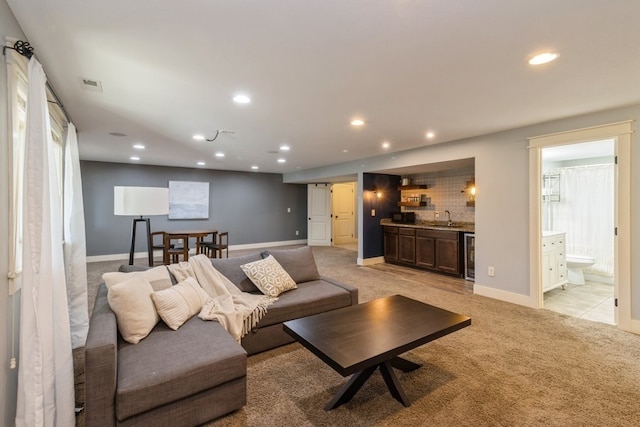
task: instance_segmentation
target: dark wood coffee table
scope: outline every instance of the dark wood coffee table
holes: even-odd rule
[[[344,377],[352,375],[337,394],[326,405],[324,410],[331,410],[349,401],[375,371],[379,367],[386,384],[393,397],[407,407],[410,403],[391,367],[407,372],[417,369],[421,366],[397,356],[403,353],[470,325],[471,318],[436,307],[399,295],[394,295],[365,303],[285,322],[282,328],[305,347]]]

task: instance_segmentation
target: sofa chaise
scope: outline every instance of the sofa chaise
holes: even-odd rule
[[[104,283],[100,284],[91,318],[85,353],[85,426],[116,426],[152,425],[157,426],[198,425],[241,408],[247,403],[246,386],[247,356],[293,342],[293,338],[283,331],[282,322],[356,304],[358,300],[358,288],[319,275],[310,246],[294,249],[279,249],[237,257],[211,260],[213,266],[243,292],[260,293],[240,266],[273,256],[295,282],[297,288],[280,294],[256,327],[243,337],[240,344],[216,321],[205,321],[194,315],[175,331],[160,320],[146,337],[135,344],[125,341],[119,332],[116,314],[110,307],[107,288]],[[134,273],[145,268],[134,266],[122,266],[121,271]]]

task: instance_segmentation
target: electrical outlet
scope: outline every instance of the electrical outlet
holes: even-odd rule
[[[434,212],[435,218],[439,218],[440,216],[440,215],[439,211],[436,211]]]
[[[375,217],[376,214],[375,209],[372,209],[371,212],[371,216],[374,217]]]
[[[287,208],[287,212],[290,213],[291,212],[291,208]]]
[[[488,276],[493,277],[495,277],[495,268],[493,266],[489,266],[488,269]]]
[[[299,231],[297,229],[295,233],[296,235],[297,237],[299,235]]]

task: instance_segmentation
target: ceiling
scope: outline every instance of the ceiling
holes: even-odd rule
[[[500,131],[580,114],[640,103],[640,36],[637,25],[640,8],[639,0],[482,0],[272,0],[219,1],[213,0],[153,1],[7,0],[79,133],[80,159],[126,163],[137,154],[135,163],[247,171],[255,164],[261,172],[287,173]],[[548,50],[560,52],[558,61],[535,67],[526,64],[531,55]],[[100,83],[103,91],[86,90],[82,78]],[[241,93],[252,97],[249,104],[235,104],[231,97]],[[220,131],[214,142],[192,140],[197,132],[211,139]],[[360,128],[349,125],[354,117],[366,121]],[[132,148],[134,142],[146,145],[144,151]],[[279,150],[283,143],[291,147],[287,153]],[[217,151],[226,154],[222,160],[215,157]],[[431,130],[434,139],[424,137]]]

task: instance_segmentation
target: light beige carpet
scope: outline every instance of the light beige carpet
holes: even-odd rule
[[[473,325],[404,354],[407,359],[422,364],[421,369],[408,373],[396,372],[412,405],[406,408],[390,396],[379,372],[375,373],[350,402],[330,412],[323,411],[324,406],[346,380],[297,343],[250,357],[248,361],[248,403],[243,409],[208,424],[208,426],[557,426],[640,426],[640,337],[620,331],[613,326],[573,318],[545,310],[535,310],[440,287],[437,275],[408,273],[405,277],[399,271],[356,266],[356,252],[345,249],[316,246],[314,253],[321,273],[352,284],[359,288],[361,302],[388,295],[400,294],[470,316]],[[90,288],[94,288],[101,273],[117,267],[118,262],[89,264]]]

